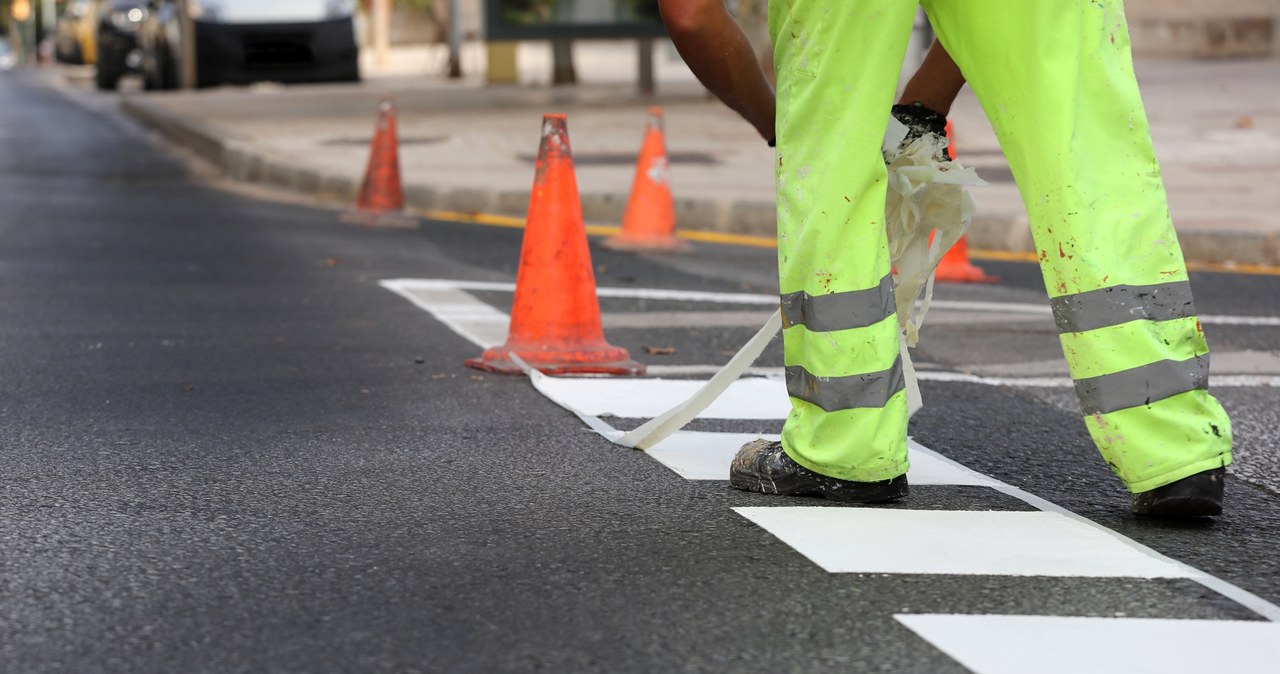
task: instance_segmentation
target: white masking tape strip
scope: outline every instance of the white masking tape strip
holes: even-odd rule
[[[718,397],[757,359],[767,345],[781,329],[781,316],[779,308],[765,324],[729,362],[689,399],[619,438],[612,440],[618,445],[644,450],[654,446],[687,424]]]

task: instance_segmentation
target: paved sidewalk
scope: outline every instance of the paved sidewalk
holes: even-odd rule
[[[474,81],[453,82],[425,76],[372,78],[359,85],[287,88],[274,85],[184,93],[132,93],[124,97],[124,110],[219,164],[231,177],[351,201],[365,167],[379,99],[388,95],[397,101],[402,174],[410,207],[413,211],[458,211],[523,215],[528,199],[543,112],[567,112],[585,217],[590,223],[617,224],[625,206],[649,104],[665,108],[667,143],[680,228],[772,236],[774,223],[772,151],[747,125],[706,94],[679,61],[659,60],[659,93],[652,101],[639,96],[628,79],[631,71],[580,58],[587,72],[619,73],[617,78],[589,77],[579,87],[486,86]],[[1175,221],[1188,258],[1194,262],[1280,265],[1280,195],[1273,183],[1280,174],[1280,70],[1273,61],[1152,61],[1137,64]],[[1032,250],[1025,214],[994,137],[970,91],[964,91],[952,114],[961,161],[976,168],[992,184],[974,191],[980,209],[969,237],[972,248],[1016,252]]]

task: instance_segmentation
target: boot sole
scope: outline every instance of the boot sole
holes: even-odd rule
[[[905,475],[889,481],[872,483],[857,483],[856,487],[823,485],[794,476],[781,479],[763,479],[753,474],[730,470],[730,486],[740,490],[756,493],[790,496],[817,496],[839,502],[870,504],[885,503],[899,500],[908,495],[908,486]]]
[[[1207,517],[1220,515],[1222,511],[1225,469],[1217,468],[1190,476],[1151,491],[1133,495],[1131,510],[1136,515],[1179,517]]]
[[[1153,503],[1134,507],[1133,512],[1139,515],[1181,517],[1203,517],[1216,516],[1222,514],[1222,505],[1220,500],[1212,498],[1191,496],[1191,497],[1162,499]]]

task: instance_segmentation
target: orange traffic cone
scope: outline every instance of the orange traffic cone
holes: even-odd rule
[[[383,100],[379,107],[379,114],[366,171],[357,200],[356,209],[342,216],[344,221],[375,226],[414,226],[417,222],[403,214],[404,199],[399,166],[395,108],[391,100]]]
[[[514,353],[533,367],[547,374],[584,373],[643,375],[645,366],[630,359],[628,352],[605,342],[594,279],[564,114],[544,115],[541,142],[520,259],[508,338],[503,346],[486,350],[479,358],[466,360],[466,366],[503,374],[521,374],[521,369],[509,356]]]
[[[1000,278],[985,273],[982,269],[972,264],[968,258],[966,237],[962,236],[943,256],[937,268],[935,275],[935,280],[941,282],[970,283],[997,283]]]
[[[996,283],[999,279],[994,276],[988,275],[980,268],[972,264],[969,260],[967,249],[967,236],[962,236],[943,256],[935,272],[935,280],[941,282],[976,283]],[[956,152],[951,123],[948,119],[946,127],[946,134],[948,141],[947,153],[950,160],[956,160]]]
[[[649,119],[638,160],[630,198],[623,220],[621,235],[604,240],[602,245],[613,250],[644,251],[688,251],[689,244],[675,237],[675,210],[669,183],[669,163],[666,155],[663,128],[663,110],[657,106],[649,108]]]

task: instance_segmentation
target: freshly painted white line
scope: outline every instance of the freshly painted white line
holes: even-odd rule
[[[968,383],[992,386],[1032,387],[1063,388],[1070,388],[1075,386],[1070,378],[1024,377],[988,377],[956,372],[934,371],[930,372],[919,373],[919,380],[924,381],[954,383]]]
[[[465,291],[445,286],[433,286],[415,287],[395,281],[383,281],[381,285],[407,299],[430,314],[462,336],[483,349],[503,344],[506,339],[509,323],[508,315],[477,299]]]
[[[698,291],[668,290],[632,288],[598,288],[598,296],[602,297],[676,301],[683,302],[700,302],[734,304],[743,304],[777,308],[780,300],[777,296],[737,293],[721,293]]]
[[[646,452],[652,457],[688,480],[727,480],[730,463],[737,451],[743,444],[758,438],[778,440],[778,435],[762,434],[679,431]],[[909,440],[910,466],[908,478],[910,485],[953,485],[994,486],[999,483],[992,478],[941,460],[938,455]]]
[[[546,384],[554,379],[531,367],[513,352],[510,356],[512,360],[530,379],[534,387],[546,397],[577,416],[593,431],[611,441],[621,436],[622,432],[617,430],[597,417],[585,414],[579,410],[558,400],[547,394],[544,388]]]
[[[920,381],[956,383],[970,383],[991,386],[1001,386],[1031,388],[1073,388],[1075,383],[1069,378],[1047,377],[992,377],[954,372],[933,371],[917,373]],[[1280,375],[1251,375],[1229,374],[1227,375],[1211,375],[1209,380],[1211,388],[1255,388],[1280,387]]]
[[[777,295],[741,293],[716,293],[712,292],[656,289],[597,287],[597,296],[602,297],[736,304],[776,307],[779,301]],[[1051,309],[1045,304],[944,300],[935,300],[930,304],[933,309],[982,313],[1051,315]],[[385,287],[393,286],[406,290],[429,289],[451,289],[514,292],[515,283],[469,281],[438,279],[395,279],[382,282]],[[1202,315],[1199,320],[1204,324],[1280,327],[1280,316],[1266,316]]]
[[[742,445],[758,438],[778,440],[780,436],[768,434],[678,431],[650,449],[645,450],[647,454],[686,479],[693,480],[727,480],[731,460]]]
[[[1123,672],[1127,674],[1203,674],[1214,672],[1280,673],[1280,624],[1264,622],[993,615],[898,614],[895,619],[976,674],[1075,674],[1099,672]]]
[[[485,347],[500,343],[503,338],[493,326],[500,320],[507,321],[505,315],[465,293],[420,293],[415,291],[453,291],[464,285],[452,280],[386,280],[381,284],[437,317],[461,335],[480,346]],[[1186,576],[1208,588],[1236,601],[1272,621],[1280,623],[1280,607],[1241,588],[1170,559],[1151,549],[1043,499],[1006,484],[991,480],[996,489],[1047,512],[1059,515],[1085,527],[1089,527],[1138,553],[1158,562],[1171,564],[1183,570]],[[612,442],[624,434],[594,416],[585,414],[544,391],[544,395],[573,412],[590,428]],[[929,456],[958,470],[982,476],[923,447],[912,443],[913,456]],[[469,289],[511,291],[512,284],[467,284]],[[545,383],[558,381],[532,371],[531,379],[540,391]],[[972,377],[953,373],[929,372],[927,378],[938,374],[941,380],[955,381],[954,377]],[[1249,379],[1237,378],[1224,384],[1218,376],[1213,382],[1216,387],[1238,382],[1245,386]],[[975,377],[976,384],[997,381]],[[1273,385],[1270,378],[1262,378],[1263,385]],[[1048,380],[1060,387],[1066,380]],[[1029,381],[1009,379],[1008,385],[1018,385],[1018,381]],[[703,382],[687,382],[697,389]],[[597,379],[592,381],[601,382],[610,380]]]
[[[1048,304],[1039,304],[969,301],[945,300],[934,299],[931,303],[931,308],[956,311],[964,311],[980,313],[1005,313],[1028,314],[1051,316],[1052,312]]]
[[[597,296],[601,297],[721,303],[766,306],[776,308],[780,299],[775,295],[666,290],[661,289],[597,287]],[[384,285],[394,284],[398,287],[410,290],[451,288],[455,289],[503,292],[515,292],[515,283],[469,281],[438,279],[395,279],[383,282]]]
[[[1206,574],[1191,566],[1171,559],[1152,549],[1045,499],[1008,484],[996,482],[994,488],[999,491],[1022,501],[1044,512],[1053,513],[1069,519],[1083,526],[1090,527],[1139,553],[1155,559],[1164,561],[1184,569],[1190,578],[1205,587],[1237,602],[1273,622],[1280,622],[1280,607],[1263,598],[1219,578]],[[934,454],[939,460],[969,470],[960,464],[940,455]]]
[[[940,511],[837,507],[742,507],[733,510],[775,535],[825,570],[835,573],[872,573],[1090,577],[1183,578],[1204,575],[1167,559],[1148,556],[1089,526],[1053,512]]]
[[[1240,375],[1251,377],[1269,377],[1280,376],[1280,351],[1247,350],[1214,350],[1211,355],[1211,384],[1219,378]],[[1056,378],[1062,380],[1070,377],[1065,359],[1060,357],[1031,361],[1006,362],[982,364],[964,364],[964,372],[982,377],[999,378],[1016,381],[1026,378]]]
[[[465,290],[489,290],[493,292],[515,292],[516,284],[487,281],[459,281],[439,279],[393,279],[381,281],[382,286],[406,298],[482,348],[494,347],[506,341],[509,318],[505,313],[467,294]],[[777,306],[777,298],[772,295],[737,293],[711,293],[643,288],[597,288],[598,297],[645,299],[663,299],[667,301],[742,304],[767,307]],[[1008,316],[1022,313],[1039,316],[1051,313],[1047,306],[1014,303],[933,301],[934,310],[992,314]],[[974,377],[945,372],[940,380],[920,373],[919,381],[965,381],[994,386],[1049,386],[1053,388],[1069,388],[1070,380],[1045,377]],[[1212,385],[1254,389],[1260,386],[1280,386],[1280,376],[1237,375],[1215,378]],[[1202,324],[1280,326],[1280,317],[1262,316],[1201,316]],[[740,323],[746,314],[734,311],[731,315],[715,317],[713,321]],[[624,315],[607,315],[621,325],[634,326],[637,318]]]
[[[938,307],[936,301],[931,306],[927,322],[933,334],[939,326],[965,326],[981,324],[997,324],[1006,325],[1014,323],[1021,323],[1025,324],[1034,323],[1040,328],[1047,332],[1055,329],[1052,317],[1038,313],[1016,312],[984,312]]]
[[[723,365],[647,365],[646,370],[647,374],[658,377],[704,376],[713,375],[722,369]],[[780,367],[751,367],[744,371],[745,376],[767,377],[781,379],[785,377],[785,370]]]
[[[707,382],[698,380],[572,378],[547,378],[541,388],[544,394],[562,405],[579,410],[588,415],[646,419],[659,416],[681,401],[688,400]],[[773,379],[745,378],[734,381],[723,394],[700,414],[698,418],[733,419],[784,419],[790,411],[790,402],[783,383]]]
[[[1008,303],[972,301],[934,300],[930,307],[937,309],[983,313],[1006,313],[1052,315],[1052,309],[1046,304]],[[1202,324],[1255,326],[1262,327],[1280,327],[1280,317],[1270,316],[1200,315],[1199,319]]]
[[[744,371],[754,362],[782,328],[781,310],[777,309],[751,339],[740,349],[720,371],[681,403],[668,409],[616,440],[617,444],[642,450],[652,447],[705,412],[732,386],[739,381]]]
[[[908,437],[908,456],[910,467],[908,474],[909,484],[928,485],[963,485],[997,487],[1004,484],[1000,481],[949,460]]]
[[[619,312],[603,313],[601,317],[602,327],[607,330],[622,328],[652,329],[657,328],[746,328],[757,329],[769,319],[772,312],[762,311],[665,311]]]
[[[963,373],[934,370],[917,371],[919,381],[947,383],[967,383],[990,386],[1030,388],[1073,388],[1074,384],[1070,378],[1046,377],[990,377]],[[1280,387],[1280,375],[1211,375],[1210,386],[1216,388],[1255,388]],[[648,374],[659,377],[705,376],[719,371],[722,366],[706,365],[681,365],[665,366],[659,365],[647,367]],[[747,369],[746,375],[779,381],[785,396],[785,372],[783,368],[755,367]]]
[[[1219,349],[1211,352],[1211,374],[1216,375],[1229,374],[1233,373],[1255,375],[1280,375],[1280,350],[1262,351],[1248,349],[1242,350],[1231,350]]]
[[[1275,327],[1280,326],[1280,317],[1266,316],[1242,316],[1220,315],[1202,315],[1199,320],[1203,324],[1230,325],[1256,326],[1259,327]]]
[[[1225,387],[1238,388],[1271,388],[1280,387],[1280,376],[1270,375],[1210,375],[1209,384],[1211,388]]]

